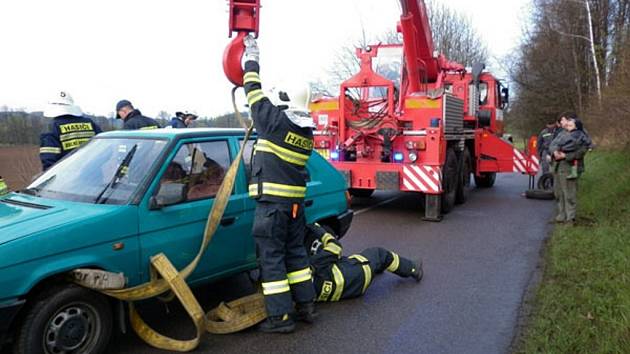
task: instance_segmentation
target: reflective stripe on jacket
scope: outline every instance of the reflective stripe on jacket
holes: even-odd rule
[[[160,128],[159,124],[154,119],[147,117],[143,116],[139,110],[135,109],[129,113],[127,117],[124,120],[123,130],[139,130],[156,129]]]
[[[258,63],[249,60],[245,65],[244,86],[258,138],[254,151],[254,157],[252,163],[252,174],[249,187],[249,195],[262,201],[283,202],[301,202],[305,198],[308,175],[305,165],[311,154],[313,147],[313,136],[311,128],[302,128],[291,122],[282,109],[272,104],[262,91]]]
[[[50,126],[48,131],[40,135],[40,158],[44,170],[46,170],[69,153],[87,142],[94,136],[101,132],[101,128],[89,118],[66,115],[54,118]]]
[[[342,246],[332,233],[328,232],[318,224],[307,225],[306,241],[316,239],[320,247],[307,249],[310,255],[310,262],[313,273],[313,280],[316,291],[316,301],[322,302],[329,301],[337,301],[358,296],[364,293],[372,279],[372,273],[368,261],[364,256],[357,254],[347,257],[342,255]]]

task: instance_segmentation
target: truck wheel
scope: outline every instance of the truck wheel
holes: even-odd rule
[[[108,344],[112,331],[112,313],[110,305],[104,296],[84,288],[71,284],[67,284],[60,286],[55,286],[41,293],[33,299],[24,316],[18,329],[14,351],[21,354],[94,353],[100,353],[104,352]]]
[[[553,174],[551,173],[546,173],[541,176],[538,180],[537,184],[537,188],[541,190],[553,190]]]
[[[468,197],[470,190],[472,169],[472,158],[470,152],[466,146],[462,154],[462,157],[460,169],[459,180],[456,197],[456,203],[461,204],[465,203]]]
[[[525,192],[525,194],[526,198],[530,199],[547,200],[554,200],[555,198],[554,192],[550,190],[534,189],[530,189]]]
[[[443,170],[443,184],[442,189],[443,189],[441,205],[441,209],[443,214],[450,212],[453,208],[455,204],[457,190],[459,171],[457,157],[455,152],[452,148],[448,148],[447,151],[445,164]]]
[[[349,191],[350,194],[355,197],[363,198],[367,198],[371,197],[374,191],[373,189],[364,189],[350,188]]]
[[[481,173],[481,176],[479,176],[475,175],[474,179],[475,183],[478,188],[490,188],[494,185],[496,178],[496,173],[494,172],[484,172],[486,173]]]

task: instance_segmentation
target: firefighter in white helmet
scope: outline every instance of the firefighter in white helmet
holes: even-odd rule
[[[89,118],[83,117],[82,111],[74,102],[70,94],[65,91],[58,91],[47,104],[43,115],[48,118],[52,118],[48,131],[40,135],[40,159],[44,170],[49,168],[69,153],[84,144],[91,138],[101,132],[101,128]]]
[[[192,122],[198,118],[197,114],[193,112],[185,111],[184,112],[178,111],[175,117],[171,119],[170,126],[172,128],[185,128],[189,127],[192,123]]]
[[[244,70],[244,86],[253,121],[258,135],[252,166],[252,174],[248,192],[257,202],[254,224],[252,233],[256,242],[263,290],[268,318],[259,328],[265,332],[291,333],[295,327],[295,319],[311,323],[316,315],[314,305],[315,293],[307,254],[303,245],[305,232],[304,198],[306,193],[307,171],[305,167],[313,148],[313,133],[314,123],[308,113],[309,91],[306,87],[300,90],[277,89],[272,96],[274,103],[262,92],[258,60],[259,52],[255,39],[248,35],[244,40],[245,47]]]

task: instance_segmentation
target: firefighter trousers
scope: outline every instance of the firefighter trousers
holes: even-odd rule
[[[367,258],[373,274],[379,274],[387,270],[401,277],[409,277],[413,275],[413,271],[415,268],[415,264],[410,260],[400,256],[395,253],[380,247],[372,247],[361,252],[360,254]]]
[[[363,295],[371,284],[374,276],[382,273],[386,270],[395,274],[401,277],[411,277],[416,268],[416,264],[410,260],[400,256],[395,253],[380,247],[374,247],[364,250],[359,254],[348,257],[343,257],[327,270],[323,271],[319,269],[314,270],[315,277],[314,282],[318,296],[317,301],[335,301],[353,298]]]
[[[540,165],[542,170],[542,174],[546,174],[550,172],[550,163],[547,159],[547,157],[549,154],[549,152],[548,151],[544,151],[540,156]]]
[[[293,312],[293,301],[300,303],[313,302],[315,295],[307,254],[304,246],[305,220],[303,204],[279,203],[259,201],[256,207],[254,224],[252,233],[254,237],[256,244],[266,309],[268,316],[280,316]]]

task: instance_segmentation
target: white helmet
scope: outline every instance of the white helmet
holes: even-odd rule
[[[73,100],[69,93],[65,91],[58,91],[48,102],[44,111],[44,116],[48,118],[53,118],[65,115],[70,115],[79,117],[83,114],[79,106],[75,105]]]
[[[295,124],[303,128],[307,127],[314,128],[316,127],[314,121],[310,115],[311,90],[309,85],[285,85],[271,88],[270,100],[277,106],[283,105],[289,107],[285,112],[289,119]]]

